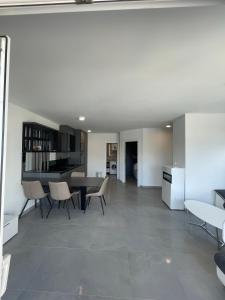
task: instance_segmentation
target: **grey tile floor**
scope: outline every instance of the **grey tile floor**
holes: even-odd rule
[[[19,225],[19,234],[4,246],[4,251],[12,254],[11,270],[9,279],[8,290],[2,300],[104,300],[128,300],[135,300],[147,299],[156,300],[225,300],[225,290],[217,279],[213,260],[213,256],[216,251],[216,244],[203,232],[186,224],[186,220],[184,212],[169,211],[161,201],[161,189],[138,188],[132,184],[124,185],[111,179],[107,199],[106,215],[102,216],[98,201],[93,201],[90,207],[85,215],[78,210],[72,210],[72,219],[68,220],[64,209],[55,209],[49,219],[41,220],[38,208],[32,211],[21,219]]]

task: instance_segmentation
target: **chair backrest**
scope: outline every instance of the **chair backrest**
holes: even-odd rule
[[[43,188],[40,182],[41,181],[22,181],[23,191],[24,189],[24,194],[27,199],[40,199],[45,197],[47,195],[44,192]]]
[[[71,173],[71,177],[85,177],[85,172],[75,172],[77,171]]]
[[[66,200],[70,199],[71,195],[67,182],[49,182],[49,186],[51,198],[55,200]]]
[[[107,185],[109,178],[110,177],[105,177],[104,181],[103,182],[99,191],[100,196],[101,195],[104,195],[106,190]]]

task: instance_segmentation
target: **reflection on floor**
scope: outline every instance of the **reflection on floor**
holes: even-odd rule
[[[22,218],[20,222],[20,234],[9,242],[5,247],[5,251],[13,254],[8,290],[3,300],[105,300],[127,299],[132,300],[148,299],[163,300],[221,300],[225,298],[225,290],[218,281],[216,277],[213,255],[216,251],[216,244],[203,232],[186,225],[184,212],[172,212],[167,209],[160,200],[161,196],[161,189],[138,188],[132,184],[124,185],[111,179],[107,201],[106,215],[102,216],[98,201],[93,202],[85,215],[77,210],[73,211],[71,221],[67,220],[66,213],[63,209],[55,209],[49,219],[42,220],[37,209]]]

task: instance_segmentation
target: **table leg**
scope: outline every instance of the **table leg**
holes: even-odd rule
[[[216,235],[215,235],[210,231],[207,229],[207,223],[203,221],[202,223],[195,223],[191,221],[191,215],[190,211],[187,210],[188,216],[189,221],[188,222],[189,224],[200,228],[204,230],[207,234],[217,241],[218,250],[219,249],[220,249],[225,246],[225,243],[222,242],[219,237],[219,231],[217,227],[216,230]]]
[[[86,198],[87,188],[85,187],[80,187],[81,199],[81,211],[82,209],[85,213],[86,207]]]

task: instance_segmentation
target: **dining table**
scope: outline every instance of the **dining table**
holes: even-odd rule
[[[93,188],[100,189],[104,179],[100,177],[68,177],[58,178],[44,177],[38,176],[36,177],[23,177],[24,182],[25,181],[30,181],[39,180],[41,183],[45,191],[48,192],[49,190],[49,182],[67,182],[70,190],[71,190],[71,192],[76,189],[80,189],[81,198],[81,202],[80,209],[84,211],[86,210],[86,200],[87,188]]]

